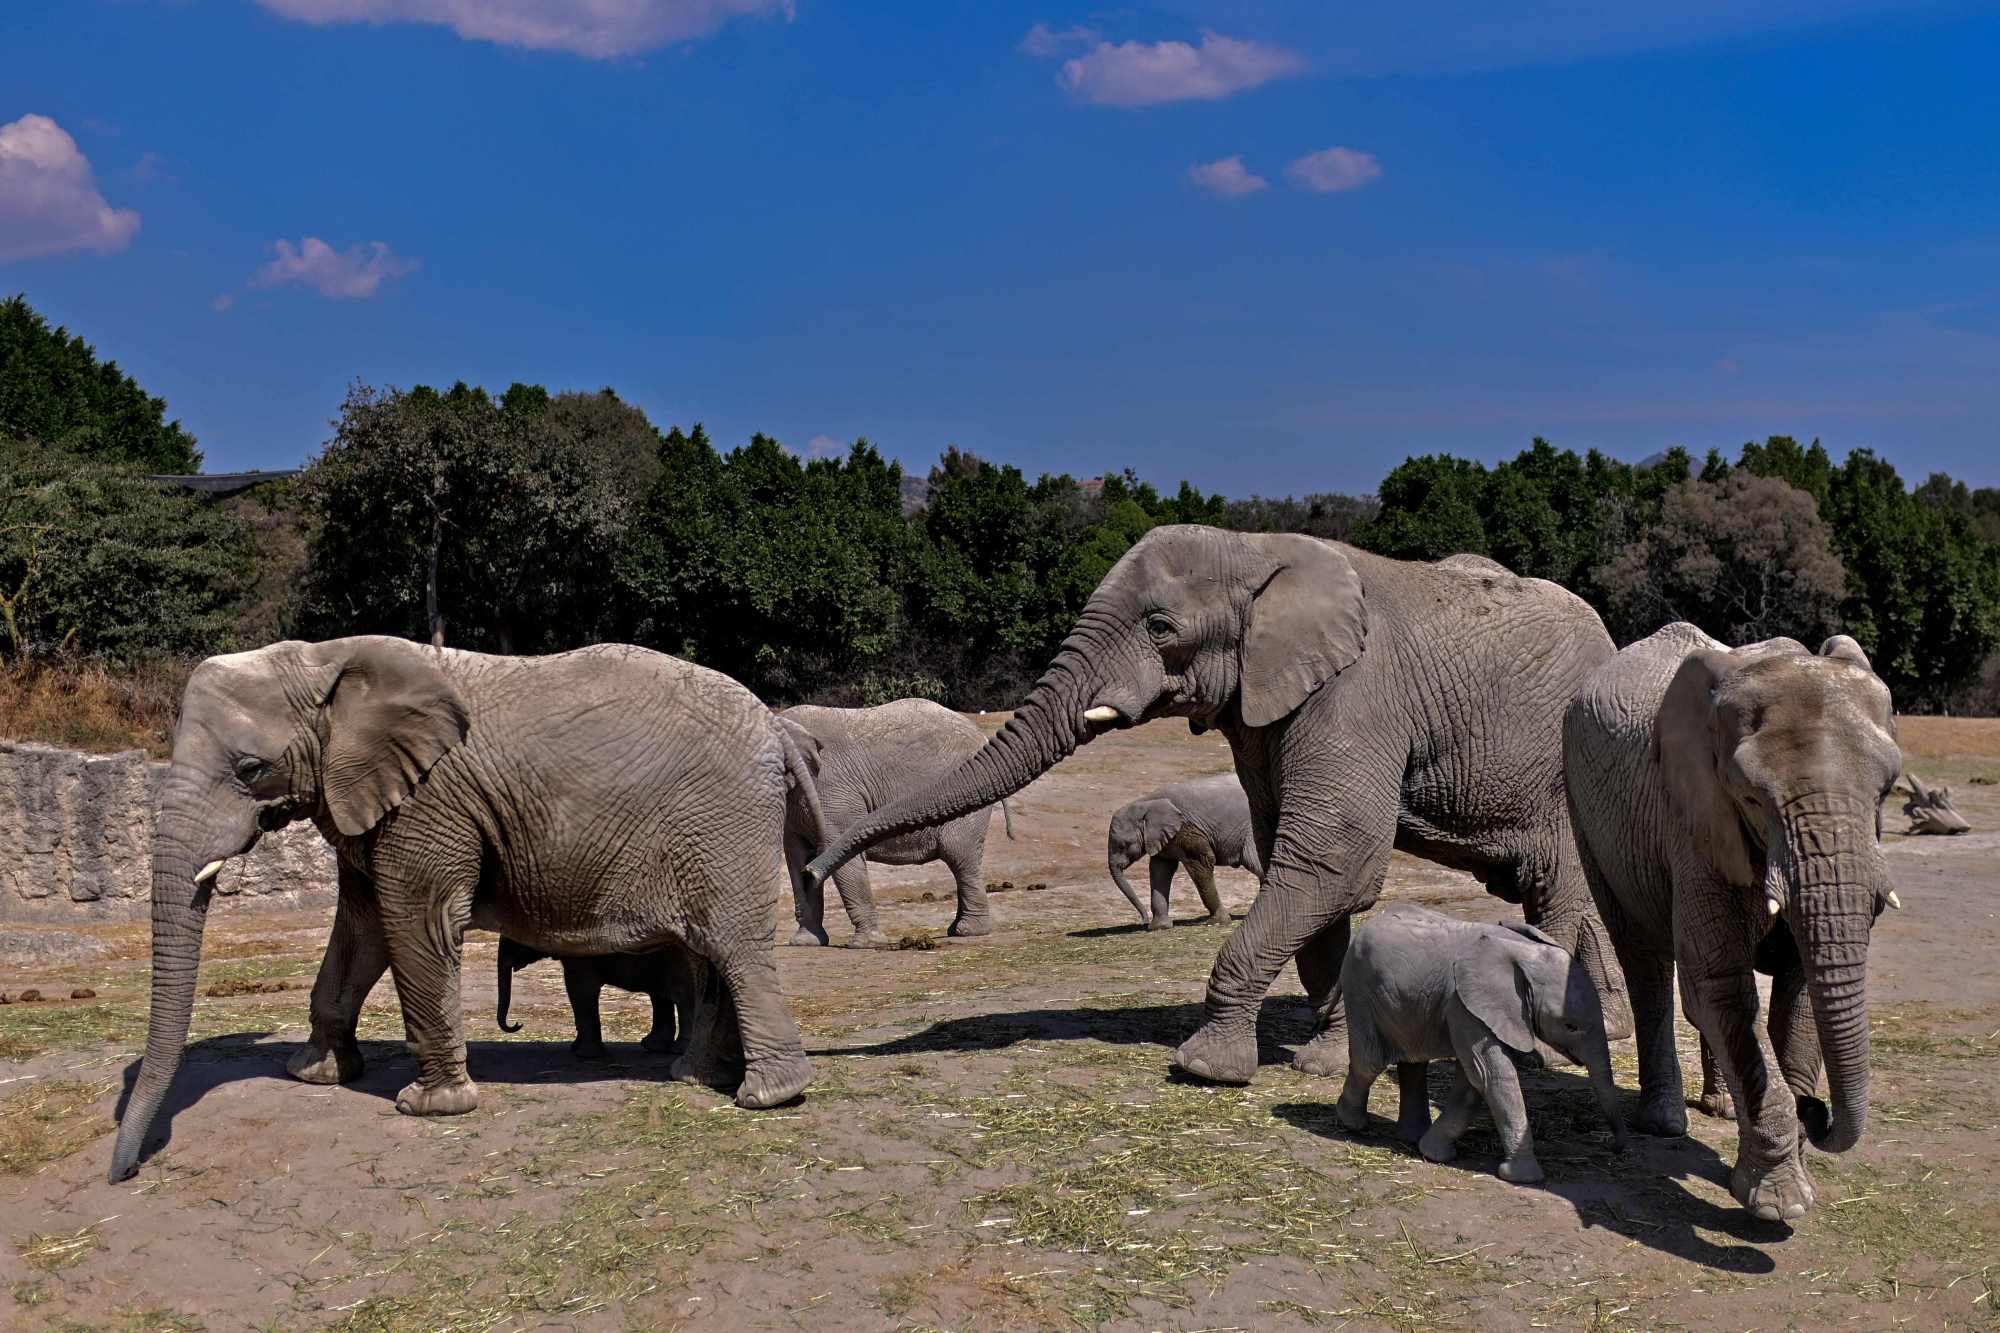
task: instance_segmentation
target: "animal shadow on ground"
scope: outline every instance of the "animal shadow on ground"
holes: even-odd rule
[[[1629,1149],[1621,1154],[1612,1144],[1587,1079],[1571,1072],[1522,1070],[1537,1155],[1548,1175],[1536,1188],[1567,1200],[1585,1227],[1598,1226],[1663,1253],[1719,1271],[1750,1275],[1774,1273],[1777,1262],[1762,1246],[1783,1241],[1793,1233],[1787,1224],[1758,1221],[1733,1204],[1723,1208],[1689,1191],[1681,1181],[1703,1178],[1728,1190],[1729,1166],[1711,1146],[1694,1137],[1664,1138],[1629,1132]],[[1354,1135],[1337,1124],[1332,1092],[1324,1102],[1278,1104],[1272,1113],[1296,1127],[1331,1140],[1385,1142],[1419,1159],[1417,1150],[1396,1141],[1393,1121],[1371,1114],[1369,1130]],[[1458,1143],[1459,1155],[1449,1166],[1471,1172],[1493,1174],[1501,1156],[1498,1138],[1482,1101],[1480,1113]],[[1430,1070],[1433,1112],[1448,1092],[1455,1070],[1451,1061],[1435,1061]],[[1629,1128],[1637,1094],[1621,1093],[1623,1112]],[[1721,1234],[1741,1244],[1717,1243],[1702,1233]]]
[[[1019,1044],[1091,1039],[1117,1045],[1154,1045],[1172,1051],[1202,1024],[1203,1005],[1196,1003],[1110,1007],[1080,1006],[967,1016],[940,1021],[917,1032],[870,1045],[838,1047],[809,1051],[814,1056],[890,1056],[942,1052],[995,1051]],[[1285,1063],[1291,1058],[1285,1043],[1308,1039],[1315,1018],[1306,999],[1297,997],[1268,997],[1262,1007],[1258,1028],[1259,1063]]]
[[[1092,939],[1147,934],[1149,926],[1134,921],[1116,925],[1081,928],[1067,933],[1067,939]],[[1213,928],[1218,931],[1217,940],[1221,940],[1227,933],[1221,922],[1209,927],[1205,917],[1191,916],[1174,921],[1174,928]],[[1231,915],[1230,926],[1244,919],[1245,913],[1238,912]]]
[[[296,1036],[273,1041],[269,1031],[219,1035],[191,1043],[149,1135],[140,1160],[147,1160],[170,1142],[174,1118],[214,1090],[238,1082],[266,1077],[303,1088],[285,1071],[285,1063],[301,1044]],[[665,1082],[671,1057],[642,1051],[636,1043],[611,1043],[609,1059],[585,1062],[571,1055],[567,1041],[469,1041],[467,1067],[478,1084],[579,1084],[652,1075]],[[417,1075],[417,1063],[402,1041],[361,1041],[365,1068],[361,1078],[343,1086],[347,1091],[376,1096],[392,1105],[398,1092]],[[136,1059],[126,1067],[115,1114],[121,1123],[141,1066]]]

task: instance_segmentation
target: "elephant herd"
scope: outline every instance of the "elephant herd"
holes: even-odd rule
[[[1501,1128],[1507,1179],[1538,1179],[1512,1060],[1539,1049],[1584,1063],[1619,1134],[1606,1043],[1637,1034],[1642,1132],[1686,1132],[1672,1015],[1676,986],[1739,1124],[1732,1193],[1758,1217],[1799,1217],[1814,1203],[1803,1143],[1842,1152],[1860,1139],[1867,1111],[1866,955],[1873,918],[1894,899],[1878,844],[1880,801],[1901,772],[1890,697],[1857,644],[1839,635],[1815,652],[1786,639],[1730,649],[1681,624],[1618,651],[1589,605],[1560,587],[1470,556],[1411,563],[1304,536],[1169,525],[1145,535],[1107,574],[1042,676],[990,741],[958,715],[915,699],[868,710],[769,709],[733,679],[676,658],[617,644],[538,658],[497,657],[374,637],[274,646],[203,662],[188,682],[153,837],[153,997],[144,1061],[114,1147],[111,1179],[130,1176],[183,1053],[213,876],[269,829],[310,818],[338,855],[339,902],[293,1075],[328,1084],[359,1075],[358,1011],[384,970],[392,972],[419,1075],[396,1099],[412,1115],[472,1110],[460,994],[461,940],[467,926],[501,933],[502,1014],[513,968],[544,955],[563,959],[583,1054],[597,1046],[596,989],[610,983],[654,995],[653,1048],[673,1051],[672,1076],[733,1088],[740,1106],[769,1107],[801,1094],[813,1073],[777,984],[771,906],[786,863],[800,944],[824,944],[823,885],[831,877],[862,945],[882,938],[863,863],[944,861],[958,885],[954,935],[992,930],[980,867],[992,809],[1096,736],[1171,716],[1228,739],[1236,773],[1166,787],[1116,812],[1107,838],[1110,874],[1143,919],[1164,926],[1174,872],[1186,865],[1212,921],[1226,921],[1211,871],[1232,864],[1259,876],[1257,897],[1214,961],[1201,1020],[1171,1059],[1183,1076],[1240,1085],[1255,1074],[1257,1010],[1280,969],[1294,961],[1315,1016],[1298,1068],[1347,1079],[1339,1119],[1360,1126],[1373,1078],[1398,1064],[1404,1134],[1441,1160],[1482,1094]],[[1525,915],[1526,927],[1476,927],[1399,909],[1351,926],[1379,897],[1394,848],[1470,873]],[[1432,1126],[1422,1066],[1435,1057],[1459,1062],[1452,1094]],[[1149,904],[1123,873],[1151,857]],[[1759,1012],[1758,972],[1771,976],[1769,1012]]]

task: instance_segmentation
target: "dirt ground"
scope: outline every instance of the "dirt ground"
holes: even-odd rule
[[[933,940],[950,918],[949,879],[934,867],[873,872],[887,930],[933,946],[886,952],[781,948],[783,982],[818,1069],[804,1100],[770,1112],[742,1112],[717,1093],[662,1082],[662,1060],[639,1051],[646,1002],[606,992],[610,1063],[578,1064],[556,966],[521,973],[512,1037],[492,1025],[493,937],[467,942],[468,1036],[483,1105],[460,1119],[400,1117],[393,1092],[413,1075],[387,980],[365,1011],[366,1078],[335,1090],[289,1082],[281,1063],[300,1038],[327,917],[217,909],[210,923],[192,1047],[172,1101],[171,1139],[130,1183],[104,1183],[114,1117],[144,1034],[146,928],[0,931],[0,990],[65,998],[0,1006],[0,1326],[109,1329],[876,1328],[1730,1327],[2000,1327],[2000,1150],[1990,1138],[2000,1086],[2000,721],[1904,720],[1911,767],[1950,786],[1976,831],[1954,839],[1888,839],[1904,909],[1880,921],[1871,960],[1874,1102],[1867,1140],[1845,1157],[1812,1157],[1822,1207],[1796,1228],[1746,1220],[1725,1189],[1734,1127],[1699,1117],[1685,1140],[1641,1139],[1618,1155],[1575,1072],[1532,1072],[1525,1081],[1546,1185],[1515,1188],[1494,1177],[1496,1140],[1482,1115],[1452,1165],[1429,1165],[1390,1136],[1395,1080],[1377,1084],[1374,1133],[1350,1137],[1333,1120],[1334,1084],[1294,1073],[1285,1061],[1310,1019],[1289,970],[1263,1008],[1263,1066],[1248,1089],[1213,1089],[1168,1079],[1168,1054],[1194,1026],[1220,929],[1139,930],[1103,871],[1103,832],[1111,809],[1163,782],[1228,767],[1226,747],[1167,722],[1096,742],[1023,794],[1016,843],[995,832],[987,861],[1000,930],[982,941]],[[1387,895],[1485,919],[1512,911],[1459,876],[1398,856]],[[1225,871],[1225,898],[1240,916],[1255,882]],[[1629,1110],[1637,1084],[1628,1041],[1618,1055]],[[1182,879],[1181,916],[1200,910]]]

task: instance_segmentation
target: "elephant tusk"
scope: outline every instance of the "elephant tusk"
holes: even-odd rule
[[[1902,905],[1899,898],[1894,890],[1890,890],[1886,895],[1886,900],[1890,907],[1899,910],[1901,909]]]
[[[1767,913],[1772,916],[1776,916],[1780,913],[1782,905],[1776,897],[1767,898]]]
[[[1118,710],[1114,707],[1106,705],[1099,705],[1088,710],[1083,714],[1084,720],[1094,723],[1109,723],[1118,721],[1120,717]]]
[[[225,860],[219,859],[210,862],[201,868],[194,877],[194,884],[200,885],[212,880],[224,866]]]

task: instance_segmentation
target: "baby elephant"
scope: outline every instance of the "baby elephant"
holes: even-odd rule
[[[653,1027],[640,1044],[646,1051],[664,1054],[681,1052],[687,1032],[676,1032],[676,1003],[682,1009],[684,1030],[694,983],[687,956],[677,946],[642,954],[618,954],[560,959],[577,1034],[570,1050],[578,1059],[593,1060],[605,1058],[599,1002],[602,988],[608,985],[628,992],[650,996],[653,1012]],[[503,936],[499,941],[497,1023],[506,1032],[520,1031],[521,1023],[508,1024],[513,972],[549,956]]]
[[[1205,924],[1226,924],[1230,921],[1213,879],[1216,865],[1240,867],[1261,877],[1262,869],[1250,820],[1248,797],[1234,772],[1168,785],[1119,809],[1111,818],[1108,836],[1108,867],[1112,880],[1152,930],[1170,927],[1169,898],[1176,870],[1184,864],[1208,913]],[[1125,870],[1143,856],[1150,858],[1151,914],[1125,876]]]
[[[1585,1068],[1618,1146],[1625,1146],[1625,1131],[1618,1113],[1600,999],[1584,967],[1533,926],[1470,924],[1411,904],[1386,906],[1354,932],[1341,974],[1349,1026],[1349,1072],[1336,1114],[1349,1131],[1365,1128],[1370,1087],[1388,1065],[1396,1064],[1401,1088],[1397,1134],[1435,1162],[1450,1161],[1481,1094],[1492,1111],[1505,1152],[1497,1174],[1513,1183],[1535,1183],[1545,1175],[1536,1161],[1514,1059],[1550,1047]],[[1439,1119],[1430,1124],[1425,1068],[1431,1059],[1456,1059],[1458,1072]]]

